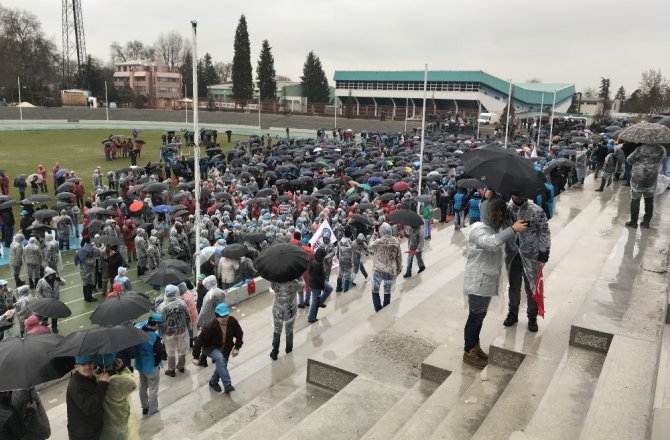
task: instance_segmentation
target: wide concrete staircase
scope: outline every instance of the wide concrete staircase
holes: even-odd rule
[[[239,303],[233,311],[245,330],[245,343],[239,356],[228,364],[236,391],[229,395],[213,392],[207,383],[213,369],[190,366],[175,378],[161,376],[160,413],[139,419],[141,438],[211,439],[425,439],[644,439],[670,432],[670,342],[663,338],[668,304],[668,250],[670,246],[670,204],[666,195],[658,196],[652,230],[624,229],[629,197],[624,187],[596,194],[591,180],[583,190],[569,190],[558,197],[555,217],[551,220],[552,246],[550,261],[545,268],[546,317],[539,320],[540,332],[528,333],[525,318],[512,328],[501,326],[506,314],[505,298],[492,303],[482,330],[482,345],[490,345],[490,365],[481,372],[462,363],[463,326],[467,317],[462,290],[462,274],[465,263],[464,236],[449,225],[436,228],[424,254],[427,268],[423,273],[397,281],[391,305],[376,314],[371,307],[370,285],[361,283],[347,293],[333,294],[314,325],[307,324],[304,309],[297,318],[293,352],[274,362],[268,357],[272,332],[271,293]],[[42,391],[56,439],[67,439],[65,426],[64,383]],[[139,403],[134,395],[136,411],[140,414]]]

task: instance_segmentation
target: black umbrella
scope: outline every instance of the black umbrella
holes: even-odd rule
[[[379,196],[379,198],[380,200],[386,202],[393,200],[395,197],[396,196],[392,193],[386,193]]]
[[[30,389],[38,385],[52,380],[59,379],[74,368],[73,358],[52,359],[48,354],[63,340],[62,336],[54,334],[45,334],[43,335],[30,335],[25,338],[7,338],[0,343],[0,368],[5,374],[0,375],[0,391],[23,390]]]
[[[105,197],[114,196],[118,196],[118,192],[115,190],[113,190],[109,189],[111,190],[106,190],[101,192],[96,195],[99,197]]]
[[[168,284],[177,284],[187,279],[189,277],[182,271],[177,269],[164,266],[159,266],[158,268],[140,277],[144,282],[150,285],[155,285],[164,286]]]
[[[428,194],[424,194],[416,197],[415,200],[418,202],[424,203],[428,203],[432,202],[432,196]]]
[[[476,179],[462,179],[457,182],[457,186],[460,188],[470,189],[483,188],[487,186],[482,182]]]
[[[52,205],[52,209],[59,211],[62,209],[66,209],[72,206],[71,205],[71,204],[67,202],[59,201],[53,207]]]
[[[413,227],[420,227],[423,223],[423,219],[416,212],[408,210],[398,210],[391,213],[387,218],[390,222],[408,226]]]
[[[319,190],[318,191],[315,195],[318,196],[334,196],[335,194],[335,192],[331,189],[327,188],[323,188]]]
[[[234,243],[229,245],[224,248],[221,254],[224,257],[238,259],[245,256],[249,250],[243,245],[238,243]]]
[[[154,182],[150,183],[145,186],[145,190],[148,192],[158,192],[167,191],[168,189],[164,184],[157,182]]]
[[[361,200],[361,196],[357,194],[351,194],[345,199],[349,202],[355,202],[359,200]]]
[[[49,231],[53,230],[53,228],[43,224],[36,224],[38,225],[33,225],[25,229],[27,230],[37,232],[43,232],[48,230]]]
[[[29,303],[27,307],[28,309],[39,316],[53,318],[64,318],[70,316],[72,313],[66,304],[58,300],[50,298],[39,298]]]
[[[314,196],[310,195],[305,195],[300,198],[300,200],[301,202],[308,203],[314,202],[318,200],[318,198]]]
[[[8,200],[0,204],[0,210],[8,209],[14,206],[20,205],[18,204],[20,203],[16,200]]]
[[[364,225],[371,226],[372,226],[372,222],[371,221],[366,215],[358,214],[353,214],[350,218],[350,222],[355,223],[360,223]]]
[[[74,356],[80,356],[111,353],[115,353],[145,342],[149,339],[149,334],[133,326],[118,326],[109,326],[95,327],[85,330],[75,332],[67,336],[49,353],[51,357]]]
[[[276,194],[276,190],[275,190],[272,188],[265,188],[260,190],[256,193],[257,198],[258,197],[267,197]]]
[[[93,238],[92,242],[98,244],[113,245],[120,246],[124,244],[123,240],[117,237],[110,235],[101,235],[101,236]]]
[[[308,266],[309,258],[306,252],[300,247],[293,244],[285,243],[280,243],[269,247],[261,252],[254,262],[254,266],[261,276],[266,279],[273,282],[286,282],[296,279],[302,275]]]
[[[380,193],[384,192],[389,191],[390,188],[386,186],[382,185],[378,185],[371,187],[371,189],[372,192]]]
[[[57,193],[68,191],[72,190],[70,189],[75,185],[71,182],[67,182],[57,187],[56,192]]]
[[[58,215],[58,214],[59,213],[54,210],[50,209],[42,209],[33,213],[33,217],[36,219],[43,219],[52,218]]]
[[[508,194],[517,193],[525,197],[532,198],[544,189],[543,177],[536,171],[532,162],[526,160],[507,150],[495,147],[486,147],[467,151],[462,157],[463,164],[465,173],[485,183],[487,187],[494,188],[498,193]]]
[[[249,233],[244,235],[244,240],[249,242],[252,243],[259,243],[265,241],[267,238],[266,234],[261,232],[255,232],[253,233]]]
[[[186,199],[190,197],[192,195],[188,192],[183,192],[175,195],[172,199],[174,201],[181,201]]]
[[[141,293],[135,292],[126,292],[121,295],[108,299],[98,306],[90,317],[91,323],[99,325],[118,325],[137,318],[150,310],[152,305],[148,297]]]
[[[69,200],[77,196],[74,194],[70,192],[62,192],[58,194],[57,197],[60,200]]]
[[[37,195],[32,195],[29,199],[30,201],[37,202],[43,202],[50,201],[52,197],[46,194],[35,194]]]
[[[159,268],[164,267],[166,268],[180,271],[187,274],[190,270],[190,265],[186,262],[180,260],[174,259],[163,259],[159,264]]]

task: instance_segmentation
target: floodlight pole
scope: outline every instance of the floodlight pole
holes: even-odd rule
[[[21,121],[23,120],[22,115],[22,108],[21,103],[22,105],[21,96],[21,88],[20,77],[17,76],[18,88],[19,106],[20,115],[20,119]]]
[[[544,92],[542,92],[541,103],[540,115],[538,127],[537,147],[539,148],[540,142],[541,125],[542,121],[543,114]]]
[[[508,101],[506,116],[506,122],[505,135],[504,148],[507,148],[508,138],[509,127],[510,115],[510,110],[512,98],[512,82],[510,78],[509,82]]]
[[[184,84],[184,95],[185,113],[185,122],[187,125],[188,121],[188,108],[187,95],[187,91],[186,84]]]
[[[200,273],[200,238],[201,234],[200,201],[201,188],[200,175],[199,146],[198,117],[198,96],[197,57],[197,20],[191,20],[193,40],[193,59],[197,61],[192,63],[193,91],[193,103],[194,107],[193,112],[194,142],[195,140],[194,153],[194,168],[195,190],[195,236],[195,273],[196,281]]]
[[[481,109],[481,101],[478,101],[478,109],[477,128],[477,134],[476,138],[479,139],[480,135],[480,127]]]
[[[422,179],[423,161],[424,149],[425,127],[426,98],[427,94],[427,64],[425,64],[424,77],[424,85],[423,104],[422,119],[421,132],[420,143],[421,141],[420,150],[419,170],[418,191],[418,195],[421,195],[422,191]],[[417,202],[417,213],[420,213],[419,205]]]
[[[408,111],[408,98],[406,98],[405,115],[404,128],[404,132],[406,135],[407,131],[407,127]]]
[[[108,111],[109,107],[108,94],[107,83],[105,80],[105,102],[106,116],[106,120],[109,121],[109,113]]]
[[[553,95],[553,100],[551,116],[550,125],[549,144],[549,148],[550,150],[552,145],[553,129],[553,124],[555,107],[556,99],[556,90],[554,90]]]

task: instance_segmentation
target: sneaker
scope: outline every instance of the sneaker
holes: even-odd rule
[[[424,267],[420,267],[418,271],[418,273],[419,273],[423,272],[426,268],[425,265]]]
[[[644,222],[644,221],[640,223],[640,227],[648,229],[650,227],[650,223],[648,222]]]
[[[342,292],[342,288],[338,288],[340,287],[336,288],[335,292],[337,293]]]
[[[270,354],[271,359],[274,361],[276,361],[278,358],[278,353],[277,353],[273,351]]]
[[[463,357],[463,361],[467,364],[479,369],[484,369],[487,365],[487,360],[483,359],[478,356],[475,348],[474,348],[467,352],[464,352]]]
[[[504,326],[508,327],[513,325],[517,323],[518,321],[518,315],[510,312],[503,323]]]
[[[305,304],[301,303],[302,304],[298,304],[297,307],[300,308],[305,308]]]
[[[411,277],[411,274],[407,273],[403,275],[403,278],[407,278]]]
[[[316,318],[312,320],[307,319],[309,320],[307,322],[311,324],[314,323],[316,323],[318,320],[318,318]]]
[[[351,284],[351,286],[357,286],[357,284],[356,283],[352,281]]]
[[[528,330],[531,332],[536,332],[538,331],[538,327],[537,320],[536,318],[529,318],[528,325]]]
[[[217,383],[212,383],[210,380],[209,385],[214,391],[221,392],[222,390],[221,386]]]
[[[142,408],[142,414],[144,415],[148,415],[149,411],[149,409],[147,408]]]
[[[481,347],[479,341],[474,348],[476,353],[479,358],[484,360],[488,360],[489,358],[488,354],[483,351]]]
[[[603,192],[603,189],[597,189],[594,191],[599,192]]]
[[[180,373],[184,373],[185,372],[185,368],[183,367],[177,367],[177,369]]]
[[[318,306],[321,308],[326,308],[327,306],[326,304],[322,303]]]
[[[175,377],[176,375],[176,374],[175,370],[166,370],[165,373],[165,375],[172,377]]]
[[[637,229],[637,222],[629,221],[625,223],[625,226],[630,228]]]
[[[227,385],[225,385],[224,390],[225,393],[229,393],[233,391],[235,391],[235,387],[231,384]]]

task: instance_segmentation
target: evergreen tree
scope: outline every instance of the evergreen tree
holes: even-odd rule
[[[303,95],[308,99],[308,102],[317,103],[328,103],[330,98],[330,93],[328,81],[319,58],[311,51],[310,51],[304,64],[303,70],[303,74],[301,77],[301,83]]]
[[[598,93],[598,97],[602,99],[602,107],[598,112],[595,117],[596,121],[604,121],[609,117],[611,101],[610,96],[610,79],[608,78],[601,77],[601,82],[600,87]]]
[[[623,86],[621,86],[618,90],[615,96],[615,99],[620,100],[622,103],[626,101],[626,94],[625,90]]]
[[[197,68],[198,74],[198,92],[200,96],[207,96],[207,87],[219,83],[220,81],[219,75],[215,67],[210,54],[206,53],[203,58],[199,60]]]
[[[179,69],[183,80],[183,84],[186,88],[186,96],[193,99],[193,59],[190,51],[187,51],[184,56],[182,64]],[[199,90],[199,95],[201,91],[203,90]]]
[[[247,100],[253,99],[253,71],[250,59],[250,44],[245,15],[241,15],[236,31],[234,41],[234,52],[232,72],[232,90],[234,99]]]
[[[268,40],[263,40],[262,47],[257,67],[257,76],[259,91],[262,100],[276,100],[276,87],[277,89],[276,72],[274,66],[274,60]]]

